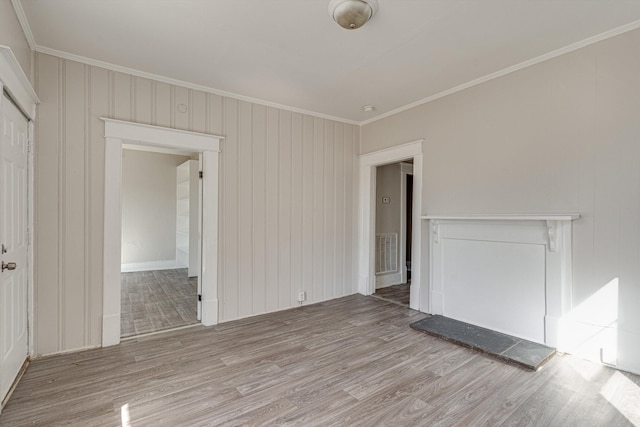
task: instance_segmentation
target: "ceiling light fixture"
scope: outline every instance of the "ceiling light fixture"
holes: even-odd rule
[[[371,112],[375,110],[375,107],[371,105],[364,105],[361,107],[364,112]]]
[[[329,4],[329,12],[333,19],[343,28],[351,30],[359,28],[368,22],[375,14],[377,10],[377,0],[331,0]]]

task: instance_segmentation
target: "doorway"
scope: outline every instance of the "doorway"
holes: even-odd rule
[[[148,147],[175,149],[199,153],[201,161],[202,179],[200,180],[202,187],[201,256],[201,291],[197,299],[202,302],[201,323],[207,327],[218,323],[218,289],[217,285],[218,239],[218,177],[220,142],[223,138],[219,136],[110,119],[102,118],[105,123],[105,189],[104,212],[104,242],[103,315],[102,346],[108,346],[120,343],[121,297],[121,232],[122,150],[124,144],[133,144]]]
[[[375,275],[375,234],[376,214],[375,210],[376,194],[376,167],[408,159],[413,159],[413,195],[412,212],[413,224],[411,228],[411,267],[410,308],[426,311],[428,306],[428,292],[422,290],[421,276],[422,252],[422,227],[415,221],[421,217],[422,201],[422,167],[423,163],[422,146],[425,141],[421,139],[416,141],[366,154],[360,156],[359,194],[360,208],[358,235],[359,241],[359,273],[358,292],[364,295],[371,295],[375,293],[376,286]]]
[[[413,194],[412,178],[413,172],[413,159],[406,159],[402,161],[376,167],[376,182],[375,267],[376,290],[373,295],[377,298],[408,307],[410,303],[411,269],[411,242]]]
[[[198,153],[148,147],[126,144],[122,151],[122,195],[121,338],[183,327],[199,323],[200,304],[198,300],[200,277],[200,214],[201,200]]]

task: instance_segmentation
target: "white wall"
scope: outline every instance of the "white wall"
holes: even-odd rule
[[[191,157],[123,149],[122,169],[122,264],[147,263],[176,260],[176,196],[176,167]]]
[[[401,199],[400,195],[401,189],[401,169],[400,162],[376,168],[376,234],[385,233],[397,233],[400,237],[401,213]],[[386,204],[382,204],[382,198],[386,196],[390,197],[390,203]]]
[[[32,53],[23,32],[10,0],[0,0],[0,44],[11,48],[26,76],[31,78],[31,59]]]
[[[376,168],[376,227],[375,231],[376,235],[386,233],[393,233],[397,234],[398,246],[396,253],[396,259],[398,270],[394,273],[386,273],[376,274],[376,288],[380,288],[397,284],[402,283],[402,274],[400,269],[402,265],[400,258],[401,252],[400,247],[401,243],[401,167],[400,162],[382,166]],[[382,203],[382,197],[390,197],[389,203]]]
[[[423,214],[533,213],[579,212],[582,217],[574,223],[573,258],[573,303],[581,325],[596,325],[615,334],[618,367],[640,373],[640,151],[640,54],[640,30],[635,30],[367,125],[362,128],[361,153],[371,152],[388,146],[424,138]],[[613,282],[617,283],[617,294],[613,301],[614,319],[600,316],[606,302],[597,292]],[[594,301],[592,297],[596,299],[595,310],[579,310]]]
[[[37,355],[101,345],[104,169],[104,124],[99,118],[106,117],[226,136],[222,146],[220,166],[219,290],[221,321],[297,306],[297,291],[306,290],[308,304],[356,292],[355,198],[356,162],[359,141],[358,127],[188,89],[41,54],[35,54],[35,88],[41,99],[36,134],[35,316],[35,339]]]

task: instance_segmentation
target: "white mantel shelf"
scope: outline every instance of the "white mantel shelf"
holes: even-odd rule
[[[571,221],[580,218],[580,214],[575,213],[571,214],[476,214],[454,215],[422,215],[420,219],[431,220],[491,220],[495,221],[514,220],[521,221],[525,220],[542,221]]]

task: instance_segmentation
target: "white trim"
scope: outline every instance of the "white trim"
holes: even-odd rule
[[[29,46],[32,51],[36,50],[37,46],[33,33],[30,26],[25,12],[20,0],[11,0],[11,3],[14,9],[17,16],[19,22]]]
[[[121,188],[122,148],[124,143],[169,148],[173,147],[203,153],[203,217],[202,240],[202,291],[203,307],[202,324],[206,326],[217,324],[218,320],[217,258],[218,230],[218,164],[220,140],[224,137],[117,120],[102,118],[105,123],[105,189],[104,212],[104,246],[103,321],[102,346],[108,346],[120,343],[120,306],[121,230]]]
[[[545,302],[544,325],[544,344],[555,348],[564,349],[560,334],[563,318],[571,311],[572,289],[572,221],[579,218],[578,214],[559,215],[475,215],[448,217],[423,216],[422,220],[429,220],[429,278],[427,287],[429,296],[429,313],[446,315],[443,282],[443,269],[444,247],[441,243],[446,239],[459,240],[472,240],[480,242],[505,242],[545,246]],[[547,229],[548,233],[540,232]],[[563,219],[549,219],[550,217]]]
[[[413,212],[413,218],[419,218],[422,207],[422,164],[423,160],[422,147],[424,139],[411,142],[359,156],[359,198],[358,235],[359,262],[358,269],[358,292],[364,295],[372,295],[375,291],[375,264],[374,260],[375,252],[375,211],[376,167],[412,158],[414,163]],[[423,308],[420,300],[421,246],[421,221],[414,221],[412,247],[412,284],[410,290],[410,307],[418,310]]]
[[[363,126],[469,88],[571,52],[596,43],[622,34],[640,28],[640,19],[602,33],[568,45],[531,59],[470,81],[397,108],[360,122],[352,120],[324,114],[246,96],[188,82],[130,68],[38,45],[29,24],[20,0],[11,0],[14,9],[31,50],[90,65],[179,86],[266,106],[354,125]]]
[[[438,220],[507,220],[511,220],[520,221],[524,220],[557,221],[570,221],[580,218],[580,214],[574,213],[569,213],[567,214],[475,214],[453,215],[432,215],[430,214],[421,216],[421,219]]]
[[[34,297],[35,293],[34,274],[34,187],[34,122],[36,111],[36,106],[40,101],[15,56],[9,47],[0,45],[0,98],[2,92],[5,88],[29,120],[28,129],[31,149],[27,154],[28,180],[27,186],[28,190],[28,215],[27,222],[30,234],[30,240],[27,251],[28,266],[27,270],[28,278],[27,324],[28,330],[28,354],[32,356],[35,354],[34,337]]]
[[[352,120],[303,109],[261,99],[225,91],[185,81],[114,64],[42,46],[37,45],[33,50],[37,52],[85,64],[152,80],[203,92],[208,93],[265,106],[316,117],[358,126],[359,122]]]
[[[5,45],[0,45],[0,81],[10,94],[14,102],[16,102],[21,111],[31,120],[35,120],[36,110],[36,105],[40,103],[40,100],[32,87],[28,78],[25,74],[11,49]]]
[[[360,127],[411,109],[436,100],[472,87],[532,66],[602,41],[622,34],[640,28],[640,19],[630,23],[610,30],[552,51],[539,56],[470,81],[427,97],[384,113],[372,118],[360,122]]]
[[[406,211],[407,199],[406,195],[407,191],[407,175],[413,175],[413,164],[403,162],[400,164],[401,168],[400,209],[400,224],[399,257],[400,271],[401,277],[399,283],[407,283],[407,267],[406,263],[407,259],[406,251],[407,237],[407,213]],[[415,218],[412,217],[412,222],[415,223]]]
[[[149,271],[162,270],[175,269],[180,268],[175,260],[164,260],[160,261],[151,261],[147,262],[133,263],[121,264],[121,272],[132,272]]]

